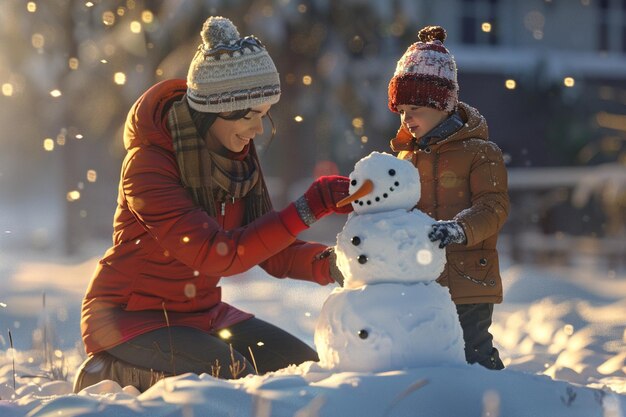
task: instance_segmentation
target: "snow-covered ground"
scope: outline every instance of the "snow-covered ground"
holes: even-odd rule
[[[0,252],[0,416],[139,416],[275,416],[279,417],[348,416],[579,416],[623,417],[626,411],[626,271],[607,271],[589,264],[543,269],[528,265],[512,265],[504,260],[505,303],[497,306],[492,329],[507,369],[499,372],[488,371],[476,366],[437,366],[380,373],[331,373],[314,363],[291,367],[272,374],[227,381],[187,374],[165,379],[144,393],[106,381],[77,394],[71,394],[71,380],[83,356],[79,341],[79,312],[80,300],[102,247],[95,246],[92,250],[94,256],[85,261],[33,254]],[[242,275],[223,280],[224,299],[288,330],[312,345],[315,323],[322,305],[332,288],[290,280],[275,280],[256,268]],[[9,330],[14,349],[10,349]]]

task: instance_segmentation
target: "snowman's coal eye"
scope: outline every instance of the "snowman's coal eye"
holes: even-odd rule
[[[351,242],[353,245],[358,246],[361,242],[361,238],[357,236],[353,236],[355,237],[352,237]]]
[[[366,329],[362,329],[360,330],[359,330],[357,334],[358,334],[359,338],[363,339],[363,340],[368,338],[369,337],[369,333]]]
[[[360,264],[364,264],[367,263],[368,259],[366,255],[360,255],[357,259]]]
[[[391,176],[395,176],[396,172],[394,169],[390,169],[388,172],[389,175]]]
[[[354,186],[357,184],[357,181],[353,179],[351,182],[351,185]]]

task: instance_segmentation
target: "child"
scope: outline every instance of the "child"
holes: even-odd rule
[[[494,303],[502,303],[502,287],[496,247],[497,237],[508,215],[507,175],[501,151],[488,137],[487,122],[477,110],[458,100],[458,88],[455,60],[443,44],[447,34],[441,26],[428,26],[418,33],[419,41],[411,45],[399,61],[388,89],[388,105],[392,112],[400,113],[401,125],[396,136],[391,142],[391,148],[402,159],[410,160],[420,173],[422,191],[421,198],[416,207],[439,221],[433,225],[428,237],[447,250],[447,266],[437,282],[448,287],[456,307],[464,334],[466,360],[470,363],[478,363],[489,369],[502,369],[504,365],[492,343],[493,337],[489,332]]]

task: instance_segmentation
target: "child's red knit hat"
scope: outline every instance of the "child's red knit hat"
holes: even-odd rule
[[[447,33],[441,26],[428,26],[419,31],[418,36],[419,41],[411,45],[398,62],[394,75],[389,84],[388,91],[388,105],[391,111],[398,113],[397,106],[404,104],[429,107],[450,112],[454,110],[458,103],[458,93],[457,70],[454,58],[443,45]]]

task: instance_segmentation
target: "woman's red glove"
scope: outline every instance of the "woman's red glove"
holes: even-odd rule
[[[305,193],[295,203],[298,212],[305,224],[309,225],[327,215],[333,213],[341,213],[345,214],[350,213],[353,209],[351,204],[340,207],[335,206],[338,202],[349,195],[349,185],[350,181],[348,177],[333,175],[328,176],[322,176],[316,179]]]

